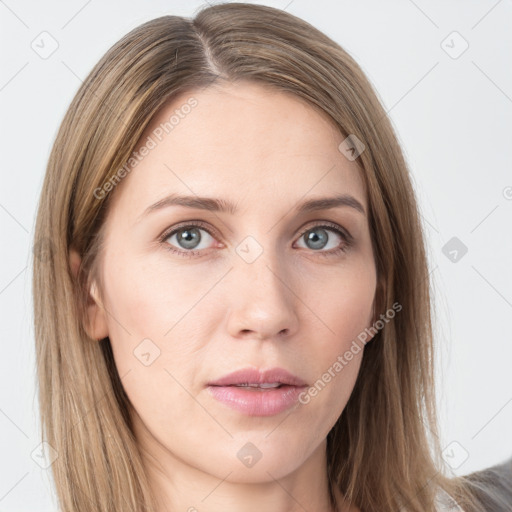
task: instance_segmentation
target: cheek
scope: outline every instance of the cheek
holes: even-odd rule
[[[206,285],[197,272],[191,271],[184,272],[182,267],[162,264],[162,256],[154,257],[144,257],[129,256],[131,249],[126,249],[127,256],[117,258],[114,253],[105,264],[105,269],[110,268],[110,273],[106,277],[108,303],[113,316],[108,321],[115,329],[117,324],[122,324],[130,334],[131,338],[143,339],[144,338],[159,339],[171,337],[174,327],[184,320],[186,324],[186,316],[197,301],[200,292],[204,293]]]
[[[304,296],[308,296],[308,305],[315,316],[310,325],[305,327],[312,341],[308,348],[310,355],[308,359],[314,367],[313,381],[303,398],[304,410],[312,424],[322,432],[333,425],[343,410],[350,397],[358,375],[364,351],[365,330],[371,326],[372,310],[376,284],[375,275],[369,266],[348,265],[339,269],[328,278],[322,280],[322,287],[318,288],[319,279],[308,280],[304,285]]]
[[[322,280],[322,286],[318,288],[318,283],[308,282],[306,286],[307,290],[304,295],[308,297],[308,305],[317,318],[314,322],[319,325],[319,334],[324,333],[316,340],[323,353],[330,358],[345,351],[358,336],[371,326],[373,304],[376,288],[376,280],[375,275],[369,267],[357,266],[344,267],[329,278]]]
[[[185,291],[180,288],[180,282],[175,275],[158,275],[153,271],[134,265],[123,264],[114,269],[109,276],[106,284],[110,315],[108,319],[111,345],[117,370],[121,378],[123,387],[134,409],[148,427],[165,430],[171,424],[179,424],[185,433],[193,428],[192,419],[196,417],[195,403],[184,390],[192,388],[190,376],[195,374],[194,365],[201,364],[201,354],[194,342],[194,335],[190,327],[190,319],[187,315],[188,301],[182,297]]]
[[[183,391],[178,382],[190,389],[196,389],[196,367],[204,363],[207,336],[201,334],[211,322],[212,314],[208,313],[209,296],[200,299],[218,278],[215,272],[206,282],[204,274],[190,267],[185,271],[182,267],[162,264],[162,257],[157,261],[152,258],[123,257],[123,253],[130,254],[129,249],[105,258],[105,293],[110,339],[118,373],[123,379],[123,384],[132,402],[147,410],[153,416],[159,416],[162,412],[157,406],[163,398],[170,404]]]
[[[168,363],[186,355],[182,348],[170,343],[174,334],[173,327],[177,322],[176,313],[180,311],[180,291],[171,288],[172,276],[157,275],[153,267],[143,264],[135,258],[124,257],[120,253],[107,254],[104,265],[105,301],[110,340],[117,369],[130,398],[157,397],[162,385],[168,386],[170,375],[164,372],[164,368],[173,368]]]

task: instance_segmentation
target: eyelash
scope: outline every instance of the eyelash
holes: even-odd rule
[[[312,251],[322,257],[335,257],[347,252],[353,242],[352,236],[345,232],[341,227],[334,223],[328,222],[310,226],[303,230],[299,236],[299,239],[309,231],[319,228],[325,228],[335,232],[343,239],[343,243],[340,247],[326,251]],[[215,236],[206,224],[200,221],[189,221],[189,222],[179,225],[167,231],[159,237],[158,241],[164,246],[164,249],[183,257],[194,257],[205,250],[199,250],[181,251],[176,249],[172,246],[165,242],[169,237],[186,228],[196,227],[205,230],[210,236],[215,237]]]

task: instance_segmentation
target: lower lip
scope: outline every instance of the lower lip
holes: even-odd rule
[[[288,409],[297,403],[299,396],[306,386],[281,386],[281,388],[248,390],[240,387],[232,386],[214,386],[210,385],[208,388],[209,392],[219,401],[224,403],[234,409],[251,416],[271,416],[276,415]]]

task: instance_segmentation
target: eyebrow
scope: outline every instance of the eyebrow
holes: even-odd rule
[[[238,212],[238,207],[233,203],[225,199],[194,196],[183,196],[171,194],[148,207],[138,218],[138,221],[152,212],[173,206],[180,206],[195,209],[200,209],[215,212],[223,212],[233,215]],[[355,197],[348,194],[335,195],[337,196],[316,198],[305,201],[294,208],[296,213],[306,213],[319,210],[323,210],[347,206],[354,209],[364,215],[367,215],[363,206]]]

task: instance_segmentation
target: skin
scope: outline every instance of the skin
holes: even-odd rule
[[[280,366],[313,385],[364,329],[370,326],[377,281],[367,215],[347,206],[301,214],[292,211],[298,202],[342,192],[352,195],[368,210],[364,185],[355,162],[348,160],[337,148],[344,138],[328,118],[299,98],[247,81],[185,93],[161,109],[141,138],[142,144],[155,128],[193,95],[199,103],[116,187],[106,222],[106,242],[100,265],[104,287],[92,286],[87,330],[95,340],[109,335],[119,375],[132,405],[134,428],[160,506],[159,510],[246,512],[330,511],[326,467],[326,437],[346,405],[355,384],[363,353],[363,349],[306,405],[299,404],[273,417],[249,417],[215,400],[206,389],[208,382],[247,365],[263,369]],[[171,193],[230,199],[240,207],[237,215],[171,206],[140,217],[146,208]],[[173,225],[194,220],[204,221],[212,235],[202,229],[196,256],[182,257],[165,249],[190,250],[174,235],[161,242],[157,238]],[[344,253],[321,256],[346,243],[335,231],[316,229],[314,233],[329,236],[325,248],[311,243],[301,232],[325,222],[335,223],[350,233],[355,241]],[[247,236],[252,236],[264,252],[250,264],[235,251]],[[148,367],[133,354],[139,344],[148,337],[161,353]],[[262,453],[261,459],[248,469],[236,454],[249,441]],[[70,264],[76,269],[80,257],[73,251]],[[359,509],[340,504],[338,510],[355,512]]]

